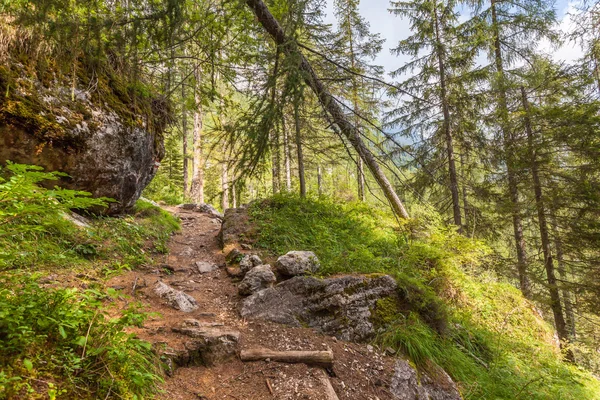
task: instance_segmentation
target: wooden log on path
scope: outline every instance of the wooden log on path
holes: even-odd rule
[[[331,350],[323,351],[277,351],[261,348],[255,348],[253,349],[242,350],[240,353],[240,359],[243,361],[259,361],[268,359],[272,361],[287,363],[303,363],[309,365],[314,365],[329,368],[333,366],[333,353]]]

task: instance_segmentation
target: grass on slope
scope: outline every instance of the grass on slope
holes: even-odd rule
[[[411,311],[399,312],[395,306],[389,305],[380,308],[383,314],[374,316],[388,327],[375,339],[380,345],[398,348],[418,365],[424,368],[432,362],[441,366],[457,381],[465,399],[600,399],[600,382],[589,373],[561,361],[559,352],[553,342],[553,330],[538,314],[531,303],[523,299],[517,289],[486,272],[485,264],[490,250],[482,243],[461,237],[451,230],[445,229],[434,214],[422,212],[411,224],[413,234],[409,235],[407,227],[401,230],[390,216],[361,204],[339,204],[329,200],[301,199],[290,196],[277,196],[250,206],[250,214],[257,227],[257,246],[277,256],[291,250],[313,250],[323,265],[321,274],[385,272],[395,276]]]
[[[68,217],[71,208],[85,209],[91,206],[101,206],[106,200],[91,199],[87,193],[57,189],[47,189],[39,185],[56,179],[58,174],[45,172],[38,167],[9,164],[0,171],[0,398],[56,399],[94,399],[98,398],[139,399],[153,395],[162,377],[149,344],[126,333],[126,327],[140,324],[145,317],[134,303],[127,312],[116,316],[110,305],[112,298],[123,295],[103,285],[105,279],[119,272],[151,261],[153,255],[167,252],[166,243],[170,233],[179,228],[179,222],[168,213],[146,202],[138,202],[133,215],[117,218],[92,218],[88,227],[77,227]],[[80,290],[69,286],[88,287]]]

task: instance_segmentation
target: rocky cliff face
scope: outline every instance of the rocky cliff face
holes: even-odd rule
[[[70,175],[61,181],[59,185],[68,188],[90,192],[96,197],[108,197],[116,200],[106,212],[110,214],[125,212],[133,206],[143,190],[153,177],[164,154],[162,131],[165,126],[164,116],[151,108],[164,109],[164,102],[160,106],[155,99],[144,99],[149,106],[144,110],[135,103],[125,90],[118,91],[114,81],[109,80],[102,90],[89,88],[84,90],[70,87],[59,79],[41,79],[22,65],[18,64],[7,67],[0,66],[0,88],[4,94],[0,100],[0,164],[7,161],[39,165],[47,170],[60,171]]]

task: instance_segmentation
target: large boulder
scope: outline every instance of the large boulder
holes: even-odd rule
[[[9,72],[0,65],[0,155],[0,165],[10,161],[18,163],[39,165],[49,171],[60,171],[69,174],[57,184],[66,188],[90,192],[94,197],[108,197],[115,200],[104,213],[115,214],[130,210],[154,176],[164,154],[162,132],[169,117],[164,117],[162,111],[168,108],[161,99],[140,98],[135,102],[121,92],[117,95],[112,87],[104,81],[105,77],[98,77],[96,90],[90,89],[90,82],[78,82],[75,88],[57,78],[44,83],[25,66],[15,63]],[[117,78],[111,82],[116,87]],[[48,184],[54,186],[56,181]]]
[[[271,287],[276,280],[276,278],[269,265],[262,265],[253,268],[245,274],[244,278],[238,286],[238,292],[242,295],[250,295]]]
[[[320,268],[320,263],[316,255],[310,251],[291,251],[277,259],[276,264],[277,271],[284,276],[289,276],[308,275],[316,272]]]
[[[397,285],[394,279],[387,275],[366,276],[352,275],[327,279],[298,276],[285,281],[271,288],[259,291],[244,300],[241,311],[243,317],[267,320],[293,326],[308,326],[343,340],[362,341],[372,338],[375,332],[374,313],[380,301],[387,299],[396,300]]]
[[[252,241],[255,235],[255,226],[251,223],[247,208],[243,207],[239,208],[230,208],[225,210],[219,238],[220,239],[224,254],[227,256],[233,251],[243,249],[243,245],[251,244]]]

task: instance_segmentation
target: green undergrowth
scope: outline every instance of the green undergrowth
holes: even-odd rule
[[[464,399],[600,399],[600,382],[587,371],[561,361],[561,355],[553,341],[553,330],[530,302],[526,301],[514,287],[490,273],[491,250],[483,243],[462,237],[444,226],[438,216],[427,210],[413,210],[414,219],[402,227],[388,214],[361,204],[340,204],[328,199],[301,199],[287,195],[280,195],[250,205],[250,214],[257,233],[255,246],[275,256],[291,250],[313,250],[322,262],[321,274],[325,276],[343,273],[386,273],[395,277],[399,285],[399,302],[383,300],[378,303],[372,321],[381,328],[375,340],[379,346],[396,348],[424,371],[436,364],[444,368],[458,384]]]
[[[119,294],[104,285],[105,280],[122,272],[152,262],[153,257],[167,253],[167,241],[171,233],[179,228],[179,221],[166,212],[146,202],[138,201],[132,214],[116,218],[88,215],[83,226],[75,224],[70,209],[76,209],[83,214],[91,207],[97,209],[107,204],[108,199],[93,199],[88,193],[57,188],[48,189],[39,185],[57,180],[62,174],[44,171],[38,167],[9,163],[0,170],[0,398],[41,398],[93,399],[100,398],[139,399],[151,396],[156,390],[161,378],[155,358],[148,344],[127,333],[127,327],[140,324],[145,317],[141,309],[133,304],[125,313],[110,309],[112,302]]]

